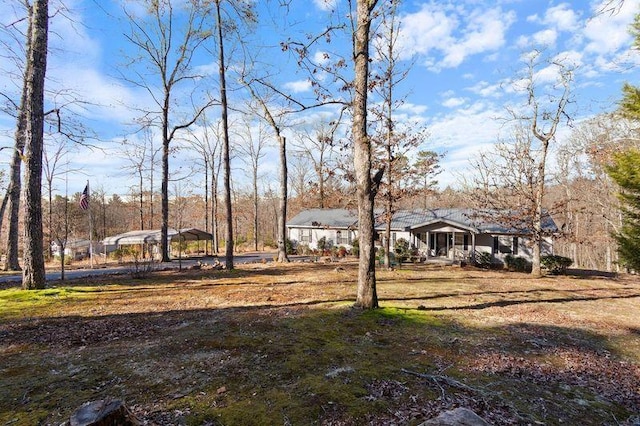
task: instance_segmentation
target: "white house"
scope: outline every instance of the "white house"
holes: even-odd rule
[[[507,255],[520,256],[530,260],[532,255],[529,232],[513,225],[514,221],[507,219],[516,215],[498,211],[463,209],[423,209],[421,210],[404,210],[394,213],[391,224],[391,245],[401,238],[405,239],[425,257],[436,257],[454,260],[467,260],[474,259],[481,253],[490,254],[493,262],[503,262]],[[341,209],[311,209],[302,211],[287,223],[289,239],[296,244],[303,244],[315,249],[320,238],[325,238],[329,246],[344,246],[351,250],[353,240],[357,238],[357,211]],[[542,247],[543,254],[551,254],[553,250],[553,236],[558,230],[551,216],[545,214],[543,221],[543,229],[545,236]],[[381,245],[385,227],[380,212],[376,212],[376,239]]]

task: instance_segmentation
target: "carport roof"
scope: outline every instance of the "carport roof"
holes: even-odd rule
[[[124,233],[108,237],[103,240],[103,245],[119,245],[150,244],[158,244],[161,240],[161,230],[135,230]],[[185,228],[180,230],[170,229],[168,231],[168,238],[170,242],[173,239],[179,239],[188,241],[205,240],[212,239],[212,234],[206,232],[195,228]]]

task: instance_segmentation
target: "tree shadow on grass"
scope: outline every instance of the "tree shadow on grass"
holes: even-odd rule
[[[630,417],[640,405],[636,384],[640,383],[640,367],[623,359],[605,336],[580,329],[518,322],[492,327],[472,327],[450,318],[435,317],[431,312],[397,308],[363,311],[351,308],[291,303],[286,305],[184,310],[145,313],[75,316],[18,320],[0,325],[2,363],[0,410],[0,420],[33,419],[43,423],[61,420],[83,402],[111,396],[124,398],[146,420],[162,424],[181,424],[186,421],[213,424],[311,423],[356,424],[405,424],[424,420],[445,409],[465,405],[496,425],[542,422],[549,424],[605,424]],[[410,377],[404,370],[423,374]]]

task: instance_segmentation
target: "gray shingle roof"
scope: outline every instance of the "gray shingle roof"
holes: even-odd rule
[[[304,210],[287,222],[287,226],[292,227],[319,227],[340,228],[344,229],[357,226],[358,216],[357,211],[342,209],[311,209],[307,210]]]
[[[511,212],[498,212],[498,211],[452,208],[450,209],[435,209],[401,210],[394,214],[391,225],[393,230],[408,230],[439,222],[444,222],[465,229],[486,233],[522,233],[523,230],[502,222],[499,218],[511,215]],[[357,211],[341,209],[311,209],[302,211],[286,224],[290,227],[315,227],[340,228],[344,229],[357,226]],[[543,229],[548,232],[557,232],[557,226],[550,215],[546,214],[543,217]],[[383,210],[376,210],[375,215],[376,229],[381,230],[385,227]],[[513,217],[517,217],[513,211]]]

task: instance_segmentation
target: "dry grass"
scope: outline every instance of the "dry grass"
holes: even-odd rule
[[[194,271],[157,273],[145,280],[117,278],[77,281],[41,291],[0,290],[0,424],[59,424],[82,402],[108,397],[123,398],[146,424],[207,424],[211,425],[262,424],[417,424],[445,409],[457,406],[467,406],[495,424],[638,424],[640,420],[640,283],[636,278],[558,277],[531,279],[528,275],[452,267],[411,266],[396,271],[378,271],[378,293],[382,309],[367,313],[351,308],[355,291],[356,264],[346,264],[337,272],[333,264],[248,265],[231,272]]]

